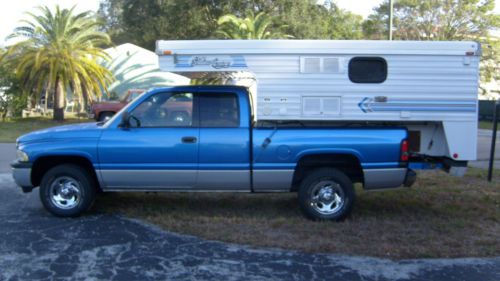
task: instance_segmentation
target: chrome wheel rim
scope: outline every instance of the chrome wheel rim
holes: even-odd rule
[[[62,176],[55,179],[50,186],[49,192],[50,199],[53,204],[57,207],[61,209],[71,209],[78,205],[81,199],[81,189],[80,185],[77,180],[71,177],[66,176]]]
[[[324,180],[319,182],[312,188],[311,193],[311,200],[310,204],[313,209],[317,212],[324,215],[331,215],[336,213],[344,207],[345,201],[345,195],[340,185],[334,181],[328,180]]]

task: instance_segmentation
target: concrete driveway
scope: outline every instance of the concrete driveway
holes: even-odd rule
[[[14,143],[0,143],[0,173],[8,173],[12,170],[10,168],[10,164],[16,157],[16,148]]]
[[[492,131],[490,130],[479,129],[478,132],[477,158],[477,161],[470,162],[469,165],[474,167],[486,169],[488,168],[491,146],[492,135]],[[495,154],[495,159],[496,159],[493,166],[500,170],[500,134],[497,135]]]

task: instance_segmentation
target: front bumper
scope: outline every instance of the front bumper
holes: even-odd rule
[[[31,174],[32,164],[28,163],[16,162],[18,161],[11,163],[13,177],[16,184],[22,188],[23,192],[30,192],[34,187],[31,181]]]

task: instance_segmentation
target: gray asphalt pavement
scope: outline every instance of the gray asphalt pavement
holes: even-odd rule
[[[491,149],[492,131],[490,130],[479,129],[478,132],[477,160],[477,161],[468,162],[470,166],[478,168],[487,169],[489,164],[490,151]],[[494,166],[498,169],[500,169],[500,133],[497,137],[495,153],[495,157]]]
[[[16,157],[16,151],[15,144],[13,143],[0,143],[0,173],[5,173],[10,172],[10,164]]]
[[[110,214],[90,214],[74,219],[64,219],[51,216],[41,206],[36,189],[33,193],[23,194],[12,182],[10,174],[0,174],[0,280],[348,280],[352,281],[417,280],[465,280],[500,281],[500,258],[474,259],[434,259],[394,261],[374,258],[304,253],[269,249],[257,249],[231,244],[204,240],[194,237],[166,232],[146,223]]]

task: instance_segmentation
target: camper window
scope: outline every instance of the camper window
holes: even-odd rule
[[[386,61],[382,58],[378,57],[355,57],[350,60],[349,65],[348,75],[350,80],[354,83],[381,83],[385,81],[387,77],[387,65]]]

